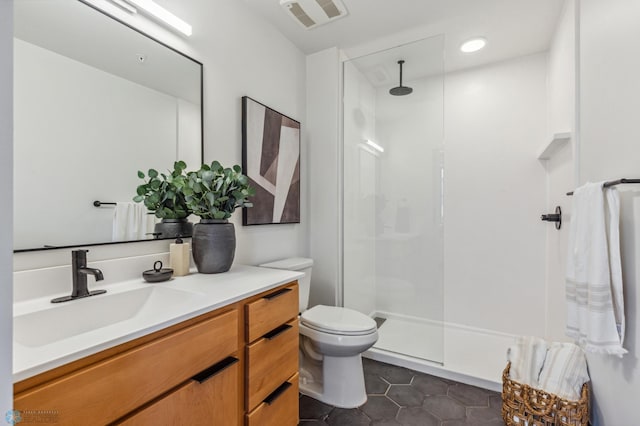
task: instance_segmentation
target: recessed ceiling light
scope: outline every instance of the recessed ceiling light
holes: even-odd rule
[[[472,53],[480,50],[486,46],[487,42],[486,38],[481,37],[477,37],[469,40],[465,42],[460,46],[460,50],[464,53]]]

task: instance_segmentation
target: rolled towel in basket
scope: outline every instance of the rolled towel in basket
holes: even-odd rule
[[[590,380],[588,375],[586,359],[583,350],[575,344],[567,343],[553,342],[549,347],[546,358],[539,377],[539,388],[549,393],[555,394],[561,398],[573,401],[580,400],[582,387],[584,383]]]
[[[534,387],[538,387],[539,376],[544,364],[547,351],[547,342],[543,339],[531,336],[521,336],[516,339],[516,343],[507,350],[507,359],[511,363],[509,375],[512,380]]]

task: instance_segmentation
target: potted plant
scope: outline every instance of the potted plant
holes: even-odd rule
[[[188,210],[201,218],[200,222],[194,226],[192,241],[192,251],[195,263],[199,272],[204,273],[221,273],[229,270],[234,259],[236,242],[234,225],[228,221],[235,209],[243,207],[253,207],[248,198],[255,195],[255,189],[250,187],[248,177],[243,174],[240,166],[236,165],[231,168],[225,168],[217,161],[213,161],[210,165],[204,163],[198,171],[187,172],[185,185],[182,189]]]
[[[193,224],[186,220],[190,213],[188,209],[183,191],[185,187],[187,178],[184,172],[186,165],[184,161],[176,161],[172,170],[169,174],[159,173],[154,169],[149,169],[147,175],[142,171],[138,171],[138,177],[145,182],[137,187],[137,194],[132,200],[136,202],[143,202],[149,211],[154,213],[156,217],[162,219],[161,223],[155,224],[154,233],[156,237],[165,238],[175,238],[181,236],[191,236],[193,232]]]

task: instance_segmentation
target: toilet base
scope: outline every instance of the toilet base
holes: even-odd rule
[[[323,383],[315,382],[305,382],[301,380],[299,386],[300,393],[330,405],[341,408],[355,408],[364,404],[367,400],[361,355],[357,355],[348,357],[336,357],[324,356],[323,361]]]

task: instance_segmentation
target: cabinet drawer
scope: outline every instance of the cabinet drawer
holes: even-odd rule
[[[294,426],[298,424],[299,416],[298,374],[296,373],[280,387],[265,399],[257,408],[247,415],[247,426]]]
[[[174,425],[198,425],[225,426],[238,425],[241,414],[238,405],[239,391],[238,387],[239,371],[239,365],[236,358],[228,358],[204,372],[203,377],[194,377],[181,387],[149,406],[117,424],[123,426]]]
[[[247,347],[247,399],[247,404],[249,411],[257,405],[281,384],[298,371],[299,336],[298,318],[273,330]]]
[[[295,283],[292,285],[274,290],[266,294],[259,299],[246,305],[247,323],[247,341],[251,342],[277,327],[293,318],[297,317],[299,308],[298,287]]]
[[[238,350],[238,313],[236,309],[210,319],[205,320],[149,343],[134,348],[115,356],[64,376],[38,387],[16,395],[14,402],[16,410],[55,410],[58,414],[59,423],[66,425],[106,424],[112,422],[184,382],[196,374]]]

